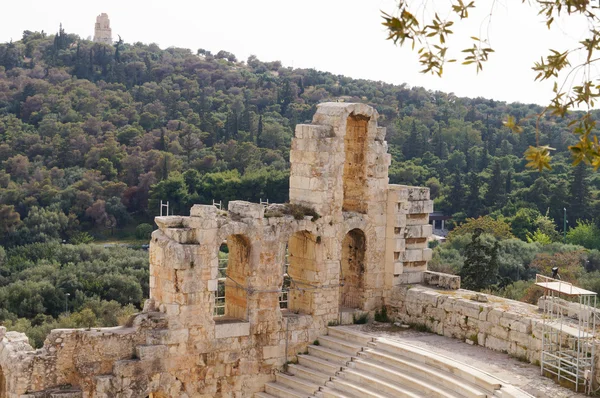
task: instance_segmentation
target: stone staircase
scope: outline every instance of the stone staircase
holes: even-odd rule
[[[275,382],[267,383],[264,392],[255,393],[253,398],[364,398],[432,397],[439,398],[484,398],[488,397],[509,398],[531,398],[532,396],[513,386],[502,385],[499,379],[470,366],[421,348],[400,342],[381,338],[374,338],[343,327],[329,327],[327,336],[323,336],[318,339],[318,345],[309,345],[307,354],[299,355],[297,364],[290,364],[286,373],[277,373]]]

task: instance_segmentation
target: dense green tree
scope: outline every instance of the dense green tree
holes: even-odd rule
[[[487,190],[485,196],[485,203],[487,207],[493,209],[501,207],[503,202],[503,196],[504,192],[503,189],[505,187],[504,180],[502,173],[500,161],[496,161],[493,166],[492,173],[489,180],[488,179]]]
[[[532,234],[538,229],[538,225],[537,220],[542,216],[537,209],[526,208],[522,208],[517,211],[515,216],[510,219],[511,230],[514,235],[518,238],[524,241],[527,239],[528,234]]]
[[[578,245],[582,246],[588,249],[600,250],[600,229],[596,225],[589,222],[583,221],[579,221],[576,227],[572,228],[567,232],[566,237],[566,242],[571,244]]]
[[[164,180],[159,182],[151,187],[150,194],[150,207],[158,209],[161,201],[165,202],[169,201],[169,212],[175,214],[184,215],[190,210],[187,208],[188,202],[188,188],[185,182],[183,175],[177,173]]]
[[[463,209],[463,206],[465,198],[465,192],[464,187],[462,181],[461,173],[457,171],[453,175],[449,193],[447,197],[449,204],[449,208],[451,213],[455,213]]]
[[[479,178],[477,174],[472,172],[467,175],[468,191],[468,195],[466,199],[466,212],[469,217],[478,217],[482,209],[483,204],[480,195],[481,183]]]
[[[586,220],[591,218],[589,212],[589,184],[587,176],[588,174],[588,170],[582,162],[580,164],[572,169],[571,182],[569,188],[570,198],[569,205],[567,209],[572,220]]]
[[[475,290],[481,290],[489,287],[498,282],[498,256],[499,246],[497,241],[490,245],[482,241],[482,236],[483,230],[477,229],[473,233],[471,242],[465,248],[465,257],[464,264],[460,272],[461,280],[461,285],[465,288]]]

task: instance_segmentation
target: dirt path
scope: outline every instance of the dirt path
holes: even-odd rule
[[[410,329],[404,329],[386,324],[371,324],[367,325],[351,325],[350,328],[381,337],[398,340],[421,347],[475,367],[491,374],[537,397],[550,398],[582,398],[587,396],[581,393],[576,393],[560,386],[550,379],[541,376],[539,367],[528,363],[522,362],[505,354],[487,349],[483,347],[470,345],[462,341],[429,333],[420,332]]]

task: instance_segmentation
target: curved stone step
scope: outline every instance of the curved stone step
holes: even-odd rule
[[[329,387],[322,387],[319,392],[318,391],[315,395],[319,398],[361,398],[354,395]]]
[[[341,364],[332,362],[312,355],[302,354],[304,355],[298,355],[298,363],[303,366],[322,372],[331,376],[335,375],[339,371],[341,370],[342,366]]]
[[[340,339],[335,337],[329,336],[321,336],[318,340],[321,346],[352,355],[355,355],[359,352],[364,348],[360,345]]]
[[[343,327],[337,326],[339,327],[328,327],[328,334],[329,336],[348,341],[362,346],[366,346],[375,339],[374,338],[366,334],[354,331],[350,329]]]
[[[421,397],[425,396],[440,397],[439,395],[429,395],[428,392],[417,391],[409,387],[411,386],[398,385],[369,372],[362,370],[350,369],[346,369],[338,375],[348,381],[349,380],[383,394],[393,397]],[[456,395],[445,395],[444,398],[456,398]]]
[[[486,391],[452,374],[440,369],[397,355],[392,355],[388,352],[375,349],[367,349],[359,354],[359,359],[366,358],[388,366],[388,370],[392,371],[394,370],[408,373],[426,380],[434,380],[437,384],[449,389],[469,398],[484,398],[488,395]]]
[[[365,398],[400,398],[401,396],[396,397],[387,395],[379,392],[370,388],[363,386],[353,381],[340,378],[335,378],[331,381],[326,383],[326,387],[328,387],[341,392],[350,396],[350,397]],[[408,395],[405,397],[412,398],[418,398],[418,395]]]
[[[265,384],[265,392],[275,397],[282,398],[309,398],[311,394],[308,394],[291,389],[279,383],[270,382]]]
[[[337,351],[324,347],[312,345],[308,345],[308,350],[309,354],[331,362],[340,364],[344,365],[351,360],[351,355]]]
[[[288,367],[288,372],[299,378],[313,382],[323,386],[332,377],[321,371],[317,370],[301,365],[294,364],[290,364]]]
[[[298,377],[294,377],[293,375],[289,375],[282,373],[276,373],[276,382],[292,390],[300,392],[306,395],[312,395],[318,390],[320,386],[312,382],[302,378]]]
[[[367,372],[366,375],[371,377],[370,380],[377,381],[383,391],[393,393],[396,386],[405,386],[421,393],[428,397],[443,398],[459,398],[463,396],[453,390],[447,390],[435,383],[437,379],[428,377],[424,378],[414,375],[408,374],[382,363],[366,359],[359,359],[351,362],[352,368],[356,371],[362,371]],[[391,388],[386,383],[389,384],[395,388]],[[486,394],[481,395],[485,398]]]
[[[381,350],[400,355],[406,358],[423,363],[448,372],[485,390],[492,392],[499,389],[501,386],[499,379],[468,365],[455,361],[452,359],[419,347],[382,338],[378,338],[375,342],[369,343],[369,346]]]

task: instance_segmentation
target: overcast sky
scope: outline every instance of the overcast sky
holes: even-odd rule
[[[472,22],[454,31],[468,37],[474,35],[490,38],[491,44],[496,51],[482,73],[476,74],[473,65],[467,67],[454,64],[445,70],[443,78],[420,74],[416,53],[406,49],[400,49],[387,40],[381,17],[381,10],[392,12],[396,3],[392,0],[304,0],[300,1],[270,0],[222,0],[216,1],[184,0],[105,0],[98,2],[75,0],[19,0],[2,3],[0,17],[0,41],[19,40],[23,30],[43,30],[49,33],[57,32],[60,22],[68,33],[75,33],[85,38],[93,35],[95,17],[104,11],[109,15],[114,39],[118,34],[127,42],[157,43],[162,48],[173,46],[195,49],[202,48],[212,51],[227,50],[244,60],[253,53],[262,61],[281,60],[284,66],[309,67],[357,78],[363,78],[450,92],[460,96],[493,98],[499,100],[546,104],[551,97],[551,85],[533,82],[532,64],[551,48],[562,50],[570,48],[585,35],[586,25],[580,22],[560,20],[558,28],[548,32],[542,21],[530,7],[521,4],[521,0],[497,0],[489,30],[485,18],[490,12],[491,0],[479,0],[480,8],[472,13]],[[470,46],[468,40],[451,42],[456,50]]]

